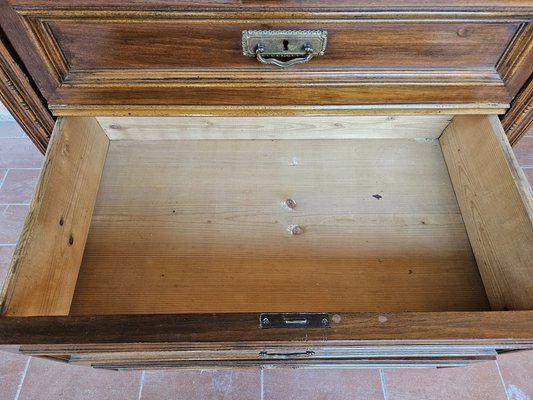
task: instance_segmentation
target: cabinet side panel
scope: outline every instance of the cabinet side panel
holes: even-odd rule
[[[2,313],[6,315],[30,316],[35,315],[68,315],[83,253],[105,159],[109,140],[94,118],[65,118],[56,125],[37,186],[34,192],[29,212],[12,263],[3,291],[2,302]]]
[[[524,310],[533,308],[533,208],[527,182],[515,159],[502,127],[496,116],[456,116],[440,138],[441,145],[471,243],[491,306],[495,310]]]

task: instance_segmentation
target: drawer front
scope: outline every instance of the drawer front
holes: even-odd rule
[[[23,354],[59,360],[74,364],[87,365],[97,368],[120,369],[199,368],[250,367],[260,366],[270,368],[282,367],[299,368],[351,368],[412,367],[462,366],[472,362],[496,359],[496,350],[490,346],[440,346],[436,345],[374,346],[296,346],[290,345],[273,347],[271,346],[257,347],[233,345],[232,347],[225,345],[215,348],[194,348],[158,350],[145,348],[145,351],[133,350],[99,352],[95,351],[86,353],[81,350],[68,354],[62,354],[58,348],[45,350],[23,345],[20,350]]]
[[[0,326],[0,344],[19,344],[29,354],[107,368],[253,366],[461,365],[467,361],[492,358],[496,351],[529,348],[533,343],[533,305],[530,261],[533,257],[533,202],[496,116],[422,116],[392,117],[310,117],[299,125],[294,117],[228,118],[117,118],[67,117],[59,120],[2,295]],[[328,310],[329,327],[316,327],[294,315],[280,320],[298,328],[278,327],[260,317],[260,313],[319,312]]]
[[[309,81],[335,79],[341,74],[351,75],[357,72],[364,76],[365,72],[356,70],[370,68],[392,73],[414,69],[423,69],[430,73],[432,69],[445,69],[450,73],[459,72],[464,68],[480,69],[478,79],[485,73],[487,80],[494,76],[494,67],[518,29],[520,23],[400,23],[392,21],[376,23],[341,22],[331,23],[321,20],[310,22],[275,22],[268,20],[247,21],[243,20],[207,23],[207,21],[153,20],[118,22],[112,20],[82,21],[61,20],[49,22],[50,40],[54,37],[68,65],[65,79],[74,84],[87,80],[104,79],[125,80],[143,78],[142,73],[150,72],[150,78],[193,78],[206,71],[212,79],[236,78],[247,79],[258,78],[263,81],[296,79]],[[242,31],[256,28],[278,30],[309,30],[318,29],[327,31],[328,39],[325,55],[313,59],[307,64],[283,70],[275,66],[263,66],[253,57],[244,56],[241,41]],[[259,72],[278,72],[261,79]]]
[[[197,4],[170,5],[154,2],[147,8],[134,4],[127,8],[95,2],[67,6],[58,1],[48,2],[16,0],[12,2],[13,8],[23,19],[30,41],[42,60],[29,63],[37,82],[50,82],[40,86],[57,114],[73,113],[104,105],[109,112],[125,106],[152,106],[150,111],[187,105],[219,105],[234,106],[255,104],[337,106],[389,104],[458,104],[498,109],[506,105],[531,73],[527,65],[533,60],[531,48],[531,23],[533,8],[528,4],[480,5],[474,9],[456,5],[444,14],[437,6],[403,5],[400,11],[379,4],[375,8],[335,2],[324,7],[302,8],[300,4],[288,2],[275,10],[255,4],[234,8],[231,3],[203,8]],[[325,30],[329,38],[324,55],[285,69],[270,65],[262,65],[252,57],[244,56],[241,41],[242,30]]]

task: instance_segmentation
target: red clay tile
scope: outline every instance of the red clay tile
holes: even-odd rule
[[[384,381],[387,400],[409,400],[413,399],[436,400],[462,399],[477,400],[507,400],[495,361],[475,363],[465,367],[406,369],[384,369]]]
[[[15,248],[15,246],[0,246],[0,288],[1,288],[5,280],[11,261]]]
[[[205,400],[259,400],[261,396],[260,385],[260,371],[256,369],[229,369],[225,370],[147,371],[145,375],[141,399],[146,400],[164,399]]]
[[[62,399],[69,400],[129,400],[138,398],[141,372],[137,371],[115,371],[99,370],[86,366],[76,366],[54,361],[32,358],[20,394],[19,400],[58,400]]]
[[[498,356],[498,363],[505,386],[507,394],[509,400],[528,400],[533,399],[533,350],[528,351],[524,351],[505,353]]]
[[[0,188],[0,204],[29,204],[35,186],[40,172],[40,169],[10,169],[8,172],[3,184]]]
[[[11,400],[15,398],[25,370],[28,359],[28,357],[17,354],[13,354],[9,352],[0,351],[0,399]]]
[[[24,205],[12,205],[4,206],[0,205],[0,244],[4,245],[7,244],[16,244],[24,223],[28,210],[28,206]]]
[[[28,137],[25,138],[0,138],[0,168],[41,168],[43,157]]]
[[[533,167],[533,136],[525,136],[512,148],[519,163],[523,167]]]
[[[264,374],[264,400],[271,400],[283,399],[287,400],[322,399],[326,400],[346,399],[355,400],[359,399],[370,400],[384,400],[379,370],[375,369],[273,369],[265,369]]]
[[[0,138],[22,138],[26,137],[26,135],[20,126],[15,122],[9,122],[5,121],[7,122],[0,122]]]

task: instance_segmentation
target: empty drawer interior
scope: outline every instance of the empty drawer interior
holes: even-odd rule
[[[246,312],[466,311],[500,309],[527,309],[533,305],[531,263],[533,252],[530,197],[495,116],[418,115],[414,116],[212,117],[123,118],[119,117],[85,118],[65,117],[58,124],[4,292],[3,312],[8,315],[60,315]]]

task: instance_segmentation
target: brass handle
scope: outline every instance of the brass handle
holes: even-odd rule
[[[314,351],[299,352],[293,353],[271,353],[264,351],[263,351],[259,353],[259,356],[263,358],[280,358],[284,359],[289,358],[294,358],[309,357],[315,355]]]
[[[294,58],[287,61],[283,61],[275,58],[264,58],[261,54],[265,52],[265,46],[261,43],[259,43],[255,51],[256,56],[257,60],[263,64],[272,64],[284,68],[288,67],[292,65],[301,64],[309,62],[314,56],[314,51],[312,47],[308,44],[305,45],[304,50],[307,56],[298,58]]]

